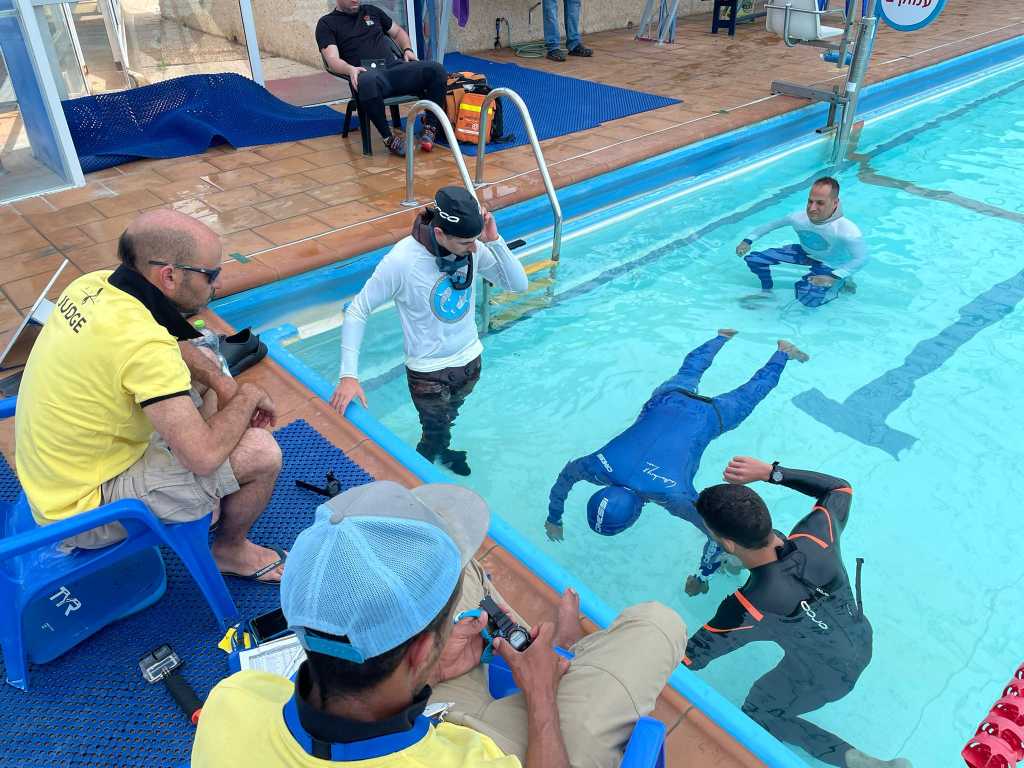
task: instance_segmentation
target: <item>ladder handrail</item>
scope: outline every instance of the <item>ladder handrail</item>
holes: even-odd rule
[[[431,101],[422,98],[414,103],[407,117],[407,135],[411,134],[416,119],[423,111],[428,111],[435,116],[445,133],[446,138],[465,186],[472,196],[479,201],[476,194],[476,189],[471,179],[452,126],[445,112],[437,105]],[[412,142],[407,142],[406,149],[406,170],[407,176],[406,197],[400,204],[406,207],[419,207],[414,192],[414,165],[415,153],[412,146]]]
[[[488,108],[500,96],[506,96],[518,109],[525,125],[530,143],[534,153],[546,192],[554,214],[552,253],[551,259],[555,262],[559,262],[563,216],[533,124],[526,104],[516,92],[508,88],[501,87],[490,90],[481,106],[481,111],[476,169],[476,185],[484,184],[484,164],[486,149],[486,140],[488,132]]]

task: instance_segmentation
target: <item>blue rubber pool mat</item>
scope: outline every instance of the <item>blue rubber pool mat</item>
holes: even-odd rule
[[[236,74],[190,75],[130,90],[80,98],[61,102],[84,173],[88,173],[142,158],[168,158],[202,154],[212,145],[228,142],[235,148],[318,137],[342,132],[343,115],[327,107],[301,108],[283,102],[252,80]]]
[[[445,55],[444,64],[449,72],[468,71],[486,75],[489,87],[507,87],[518,93],[527,104],[539,141],[596,127],[605,122],[679,103],[679,100],[576,78],[554,74],[514,64],[500,63],[457,53]],[[524,123],[516,108],[509,103],[504,108],[504,133],[514,135],[513,141],[488,143],[487,153],[527,144],[528,140]],[[476,145],[461,143],[463,154],[476,155]]]
[[[5,768],[54,768],[66,766],[114,766],[158,768],[183,765],[188,759],[195,730],[162,685],[144,683],[138,668],[139,657],[162,643],[169,643],[184,661],[183,675],[202,700],[228,672],[226,654],[215,646],[222,636],[200,592],[175,556],[165,552],[168,585],[166,594],[155,606],[109,626],[50,664],[30,667],[30,691],[24,692],[0,681],[0,767]],[[297,479],[323,486],[326,471],[332,469],[345,489],[374,480],[304,421],[297,421],[274,433],[283,451],[283,468],[269,506],[251,531],[253,541],[289,548],[300,531],[312,523],[315,508],[325,499],[294,486]],[[279,607],[278,588],[228,578],[227,583],[241,615],[246,618]],[[0,500],[12,501],[20,489],[9,467],[0,457]]]

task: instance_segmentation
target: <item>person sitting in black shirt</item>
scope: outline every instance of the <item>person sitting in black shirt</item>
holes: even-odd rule
[[[361,113],[376,126],[389,150],[400,157],[405,155],[405,140],[393,134],[386,118],[384,100],[390,96],[410,94],[429,99],[444,109],[447,73],[440,63],[418,61],[407,32],[379,8],[353,0],[336,0],[336,9],[319,19],[315,32],[317,43],[326,64],[332,72],[349,78],[354,95],[358,92]],[[438,128],[432,115],[426,114],[420,142],[421,149],[428,152],[432,149]],[[398,59],[392,41],[403,50],[403,57]],[[371,62],[384,65],[369,68]]]

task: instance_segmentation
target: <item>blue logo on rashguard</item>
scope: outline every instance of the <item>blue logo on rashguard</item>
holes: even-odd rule
[[[816,232],[808,230],[796,230],[801,243],[808,251],[823,251],[828,249],[829,244],[826,238]]]
[[[457,290],[453,287],[447,275],[442,275],[435,284],[431,293],[431,308],[434,315],[443,322],[454,323],[464,318],[467,314],[471,307],[471,289]]]

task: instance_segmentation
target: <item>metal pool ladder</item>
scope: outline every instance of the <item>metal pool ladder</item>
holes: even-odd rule
[[[488,111],[496,98],[503,97],[516,106],[523,120],[553,214],[552,250],[549,258],[526,266],[526,271],[530,279],[527,299],[504,317],[502,325],[550,302],[560,254],[563,216],[528,108],[520,96],[510,88],[498,87],[488,93],[481,107],[475,183],[471,180],[451,124],[445,112],[430,100],[421,100],[414,103],[407,117],[407,126],[412,126],[421,112],[428,111],[434,115],[444,131],[464,185],[476,198],[476,189],[484,185],[484,171],[487,135],[489,131]],[[493,327],[491,314],[494,307],[516,301],[516,294],[491,295],[492,284],[483,279],[480,301],[481,316],[480,331],[484,335]],[[414,191],[414,154],[409,143],[406,156],[406,198],[402,202],[403,207],[418,207]],[[545,271],[549,272],[546,278],[533,276]]]

